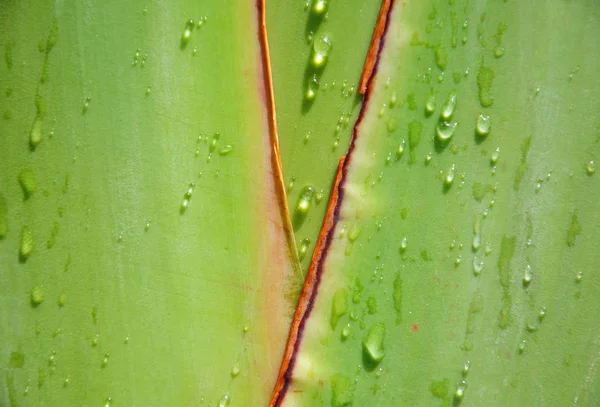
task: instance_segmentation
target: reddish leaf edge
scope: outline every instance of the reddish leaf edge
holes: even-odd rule
[[[365,114],[370,96],[373,81],[376,75],[381,53],[384,47],[385,37],[388,30],[390,15],[397,0],[383,0],[364,68],[359,89],[364,96],[359,114],[353,128],[351,141],[347,155],[341,158],[339,162],[329,203],[324,220],[309,267],[294,317],[285,350],[277,381],[274,387],[269,407],[278,407],[282,405],[292,380],[293,371],[297,354],[300,348],[306,322],[310,315],[315,302],[329,249],[333,240],[335,227],[339,219],[339,214],[344,195],[344,186],[355,145],[359,126]]]

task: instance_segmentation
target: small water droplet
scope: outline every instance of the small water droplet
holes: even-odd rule
[[[405,150],[406,144],[406,142],[403,138],[400,143],[396,152],[396,156],[397,160],[401,158],[403,155]]]
[[[479,137],[485,137],[490,134],[491,126],[491,121],[489,116],[484,116],[483,114],[479,114],[476,120],[476,131]]]
[[[457,267],[461,264],[462,260],[462,255],[459,255],[455,260],[455,267]]]
[[[543,321],[547,314],[547,309],[545,306],[541,308],[538,315],[538,319],[541,323]]]
[[[308,253],[308,251],[310,243],[310,239],[306,238],[304,238],[300,240],[298,251],[299,260],[301,261],[305,258]]]
[[[90,103],[91,103],[91,97],[87,96],[85,100],[83,105],[82,114],[84,114],[88,111]]]
[[[436,108],[436,104],[435,97],[432,93],[432,95],[430,95],[426,102],[425,107],[425,112],[427,116],[431,115],[435,110]]]
[[[186,23],[183,32],[181,36],[180,44],[180,48],[183,49],[187,46],[190,41],[192,36],[193,30],[195,28],[195,24],[193,20],[189,19]]]
[[[483,260],[479,260],[475,257],[474,256],[473,263],[473,272],[475,276],[479,276],[480,275],[482,271],[484,266],[484,262]]]
[[[99,341],[99,334],[96,334],[92,339],[91,343],[92,347],[96,347],[98,345]]]
[[[531,265],[527,264],[523,275],[523,284],[526,288],[531,282],[533,277]]]
[[[184,214],[188,207],[191,199],[192,197],[193,191],[195,187],[195,183],[193,182],[191,183],[190,183],[186,192],[184,195],[180,208],[180,214]]]
[[[227,144],[226,146],[219,150],[219,155],[223,156],[227,155],[233,151],[233,147],[231,144]]]
[[[228,407],[230,404],[230,398],[229,394],[225,394],[220,400],[218,406],[219,407]]]
[[[497,47],[496,47],[494,51],[494,55],[496,58],[500,58],[504,55],[505,51],[504,47],[499,47],[501,46]]]
[[[464,394],[467,387],[467,382],[464,380],[459,383],[459,384],[456,389],[454,395],[454,405],[456,405],[460,403],[464,397]]]
[[[70,378],[71,377],[67,376],[64,381],[63,383],[63,387],[67,387],[69,383]]]
[[[305,186],[300,193],[299,199],[295,209],[293,221],[295,227],[298,228],[304,221],[312,205],[312,202],[314,198],[315,192],[313,186]]]
[[[348,338],[350,333],[351,326],[349,323],[343,327],[341,333],[341,337],[342,341],[344,341]]]
[[[127,335],[124,339],[124,344],[128,344],[130,339],[129,335]]]
[[[586,163],[585,168],[587,175],[590,176],[594,175],[596,171],[596,165],[594,161],[595,160],[590,160],[590,161]]]
[[[407,247],[407,238],[408,237],[404,236],[400,244],[400,252],[403,253],[406,251]]]
[[[455,166],[454,163],[447,173],[444,180],[446,186],[448,187],[452,185],[454,181],[455,177]]]
[[[432,159],[432,153],[430,152],[428,152],[426,156],[424,161],[425,165],[429,165]]]
[[[313,74],[311,78],[309,79],[305,96],[306,101],[311,102],[315,99],[317,92],[319,88],[319,82],[318,78],[316,74]]]
[[[113,398],[109,397],[105,399],[104,407],[111,407],[112,405],[112,399]]]
[[[468,359],[463,366],[462,374],[465,378],[467,376],[470,370],[470,367],[471,363]]]
[[[152,89],[152,85],[148,85],[147,89],[146,90],[145,95],[148,96],[150,95]]]
[[[234,365],[231,371],[231,377],[233,378],[237,377],[240,373],[240,369],[238,365],[236,365],[238,364]]]
[[[110,356],[108,352],[106,353],[105,354],[101,364],[101,367],[104,368],[107,366],[109,360],[109,356]]]
[[[575,280],[576,283],[580,283],[582,280],[583,276],[583,272],[579,271],[576,275]]]
[[[490,163],[493,165],[496,165],[499,159],[500,149],[500,147],[497,147],[491,155],[490,159]]]
[[[526,344],[526,340],[522,340],[519,345],[518,348],[519,353],[523,354],[522,353],[524,352]]]
[[[30,294],[30,298],[31,304],[34,308],[38,306],[44,301],[45,293],[44,287],[41,285],[37,286],[35,286],[31,289]]]

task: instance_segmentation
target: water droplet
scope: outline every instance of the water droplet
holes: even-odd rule
[[[479,137],[486,137],[490,132],[491,128],[491,124],[490,117],[481,114],[477,117],[476,122],[476,131]]]
[[[32,195],[37,189],[37,182],[32,170],[29,168],[25,168],[19,173],[18,180],[20,185],[23,192],[24,198],[25,200],[29,199]]]
[[[538,315],[538,319],[541,323],[543,321],[547,314],[547,309],[545,306],[541,308]]]
[[[89,106],[91,102],[91,97],[87,96],[85,100],[83,105],[82,114],[85,114],[89,108]]]
[[[505,50],[504,47],[499,47],[501,46],[497,47],[496,47],[494,51],[494,56],[497,58],[501,58],[504,54]]]
[[[227,155],[233,151],[233,147],[231,144],[227,144],[226,146],[219,150],[219,155],[223,156]]]
[[[454,122],[438,121],[436,128],[436,134],[439,140],[443,142],[446,142],[452,138],[455,132],[458,123]]]
[[[67,298],[66,294],[63,291],[59,296],[57,303],[60,308],[61,306],[61,308],[65,306]]]
[[[112,405],[112,399],[113,398],[109,397],[105,400],[104,407],[111,407]]]
[[[470,367],[471,363],[468,359],[463,366],[462,374],[465,378],[467,376],[470,370]]]
[[[304,221],[311,207],[314,198],[315,192],[313,186],[305,186],[300,193],[299,199],[295,209],[293,223],[296,228],[300,226]]]
[[[436,108],[436,104],[435,97],[432,93],[432,95],[430,95],[426,102],[425,107],[425,112],[427,116],[431,115],[435,110]]]
[[[350,333],[351,326],[348,322],[348,324],[344,326],[341,332],[341,337],[342,341],[344,341],[348,338]]]
[[[128,334],[124,339],[124,343],[125,345],[129,343],[130,338]]]
[[[594,175],[596,171],[596,165],[594,161],[595,160],[590,160],[590,161],[586,163],[585,168],[587,175],[590,176]]]
[[[101,367],[104,368],[107,366],[109,360],[109,356],[110,356],[108,352],[106,353],[105,354],[101,364]]]
[[[432,159],[432,153],[430,152],[428,152],[426,156],[424,161],[425,165],[429,165]]]
[[[385,356],[384,344],[385,334],[386,332],[384,323],[375,323],[370,329],[366,337],[363,341],[363,353],[367,362],[371,363],[372,365],[376,365],[382,361]]]
[[[336,327],[341,317],[342,317],[347,313],[348,309],[348,295],[344,289],[340,288],[335,293],[332,300],[332,305],[330,319],[330,324],[333,331]]]
[[[456,106],[457,96],[455,92],[451,92],[449,95],[447,100],[442,107],[441,114],[440,118],[444,121],[449,121],[453,116],[455,112]]]
[[[397,96],[396,91],[393,91],[391,96],[390,99],[389,104],[390,108],[394,107],[397,102]]]
[[[43,302],[45,295],[44,289],[43,286],[39,285],[40,286],[35,286],[31,289],[30,294],[30,300],[33,307],[37,307],[38,306]]]
[[[309,80],[307,85],[307,89],[305,95],[305,99],[309,102],[313,101],[315,99],[317,92],[319,88],[319,83],[318,78],[316,74],[313,74],[311,78]]]
[[[233,378],[237,377],[240,373],[240,369],[238,365],[236,365],[238,364],[234,365],[231,371],[231,377]]]
[[[220,400],[218,406],[219,407],[228,407],[230,404],[230,398],[229,394],[225,394]]]
[[[522,353],[524,352],[526,344],[526,340],[522,340],[519,345],[518,348],[519,353],[523,354]]]
[[[398,147],[396,154],[396,158],[399,159],[403,156],[406,146],[406,141],[403,139],[402,139]]]
[[[460,403],[464,397],[464,394],[467,387],[467,383],[464,379],[458,385],[454,394],[454,405],[456,405]]]
[[[43,119],[38,115],[35,118],[30,131],[29,146],[31,151],[35,150],[42,140],[43,137],[42,132]]]
[[[21,230],[21,235],[19,251],[19,261],[24,262],[28,259],[32,252],[34,247],[34,242],[31,230],[28,226],[23,226]]]
[[[497,147],[491,155],[490,159],[490,163],[493,165],[496,165],[499,159],[500,149],[500,147]]]
[[[400,247],[400,252],[402,253],[406,251],[407,247],[407,238],[408,237],[404,236],[401,242]]]
[[[92,347],[96,347],[98,345],[99,341],[99,334],[96,334],[93,338],[91,342]]]
[[[479,260],[475,257],[474,256],[473,263],[473,272],[475,276],[479,276],[480,275],[482,271],[484,266],[484,262],[483,260]]]
[[[446,175],[444,181],[446,186],[449,187],[453,184],[455,177],[455,165],[453,164]]]
[[[146,90],[146,96],[149,96],[151,92],[152,86],[153,85],[148,85],[147,89]]]
[[[459,255],[455,260],[455,267],[457,267],[461,264],[462,260],[462,255]]]
[[[314,1],[313,6],[311,10],[314,14],[318,16],[322,16],[326,13],[328,6],[329,0],[318,0]]]
[[[71,377],[67,376],[64,381],[63,383],[63,387],[67,387],[69,383],[70,378]]]
[[[575,279],[576,283],[580,283],[582,280],[583,276],[583,272],[579,271],[580,272],[577,272]]]
[[[526,288],[531,282],[533,277],[532,273],[532,269],[530,265],[528,264],[527,263],[523,276],[523,284]]]
[[[193,28],[194,30],[195,25],[194,21],[190,19],[186,23],[183,32],[181,36],[180,47],[182,49],[184,49],[190,41],[192,36]]]
[[[308,251],[310,243],[310,239],[306,238],[303,238],[300,242],[298,249],[298,254],[300,262],[301,261],[305,258],[308,253]]]
[[[316,69],[320,69],[324,68],[328,58],[331,47],[331,42],[328,36],[324,35],[314,41],[313,46],[313,50],[311,60],[312,65]]]
[[[190,183],[186,192],[184,195],[181,206],[180,207],[180,214],[184,214],[188,207],[195,187],[195,183],[193,182],[191,183]]]

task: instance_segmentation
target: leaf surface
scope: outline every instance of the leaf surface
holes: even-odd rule
[[[2,125],[0,132],[0,327],[0,406],[53,406],[94,405],[105,406],[266,405],[275,380],[301,278],[285,203],[272,110],[272,95],[266,62],[263,4],[252,1],[147,3],[113,1],[94,2],[4,1],[0,6],[0,74]]]
[[[534,1],[393,1],[380,57],[368,86],[366,101],[356,124],[350,150],[338,175],[339,181],[303,291],[272,406],[455,405],[594,405],[599,398],[600,333],[597,322],[600,281],[597,277],[600,191],[596,169],[600,144],[600,88],[596,77],[600,66],[600,10],[596,2]],[[395,94],[399,102],[389,108]]]

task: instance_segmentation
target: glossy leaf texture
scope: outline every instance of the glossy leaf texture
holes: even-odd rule
[[[595,1],[393,1],[381,52],[339,180],[303,292],[272,405],[293,406],[407,405],[414,406],[552,405],[591,406],[600,401],[598,364],[600,359],[598,251],[600,187],[596,166],[600,149],[600,84],[596,78],[600,69],[600,8]]]
[[[262,31],[263,5],[254,1],[202,2],[146,2],[10,1],[0,3],[1,91],[0,180],[0,406],[104,406],[263,405],[267,404],[283,351],[301,275],[286,209],[271,111],[272,96],[265,63],[266,41]]]
[[[353,124],[359,111],[362,98],[357,89],[381,1],[346,0],[342,1],[321,0],[289,1],[266,1],[269,42],[272,55],[272,67],[278,129],[281,146],[281,152],[289,205],[299,254],[304,270],[308,267],[325,212],[339,158],[347,152]]]

